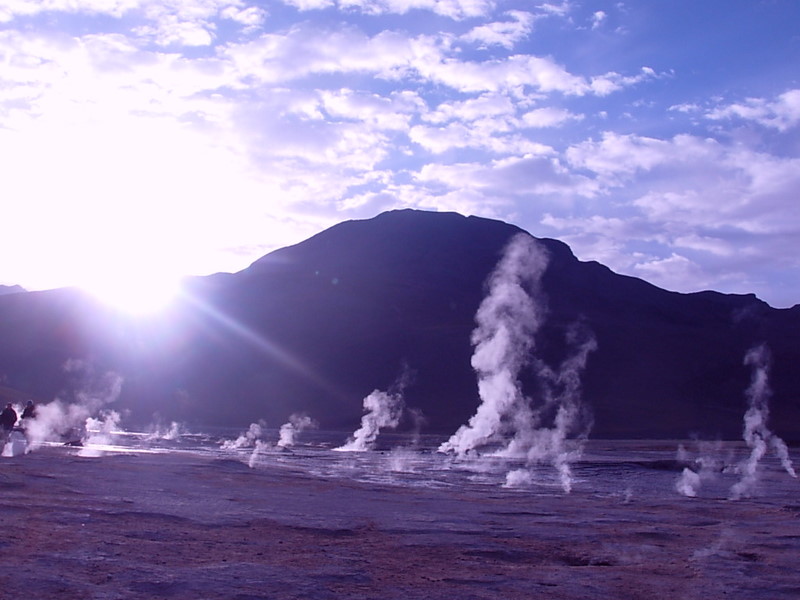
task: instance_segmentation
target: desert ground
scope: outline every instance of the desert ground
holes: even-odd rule
[[[494,485],[410,485],[334,476],[262,457],[253,469],[246,461],[211,453],[108,453],[94,457],[81,457],[73,448],[45,447],[29,454],[0,459],[0,513],[1,597],[118,600],[136,598],[268,600],[281,599],[494,599],[498,598],[617,599],[775,599],[800,597],[800,484],[775,468],[765,470],[756,493],[736,501],[727,499],[721,486],[688,499],[674,490],[675,472],[667,461],[635,464],[622,459],[583,469],[603,485],[581,478],[568,494],[559,489],[509,489]]]

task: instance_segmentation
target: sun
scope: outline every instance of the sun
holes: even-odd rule
[[[181,292],[178,278],[162,275],[158,276],[138,277],[125,276],[125,272],[97,278],[90,282],[83,283],[79,286],[108,306],[125,313],[136,316],[144,316],[159,312],[167,307],[176,297]]]

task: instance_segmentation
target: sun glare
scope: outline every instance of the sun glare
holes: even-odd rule
[[[81,287],[96,297],[102,302],[118,310],[134,315],[145,315],[152,314],[166,308],[179,292],[179,285],[177,280],[167,278],[143,279],[106,278],[95,282],[83,284]]]

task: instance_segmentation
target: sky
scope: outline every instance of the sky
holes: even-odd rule
[[[581,260],[596,260],[621,273],[639,277],[669,290],[753,293],[777,308],[800,304],[800,2],[793,0],[668,1],[391,0],[0,0],[0,283],[35,290],[76,284],[91,289],[169,288],[180,276],[239,271],[274,249],[299,242],[339,222],[367,218],[398,207],[453,212],[504,220],[536,235],[566,241]]]

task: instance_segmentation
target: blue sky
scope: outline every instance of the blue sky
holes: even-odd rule
[[[462,0],[5,0],[0,6],[0,163],[3,174],[0,282],[38,289],[70,285],[89,287],[166,286],[182,275],[240,270],[269,251],[302,240],[338,222],[405,207],[456,212],[506,220],[535,235],[565,240],[577,255],[675,291],[753,292],[777,308],[800,303],[800,24],[800,3],[792,0],[630,2]]]

